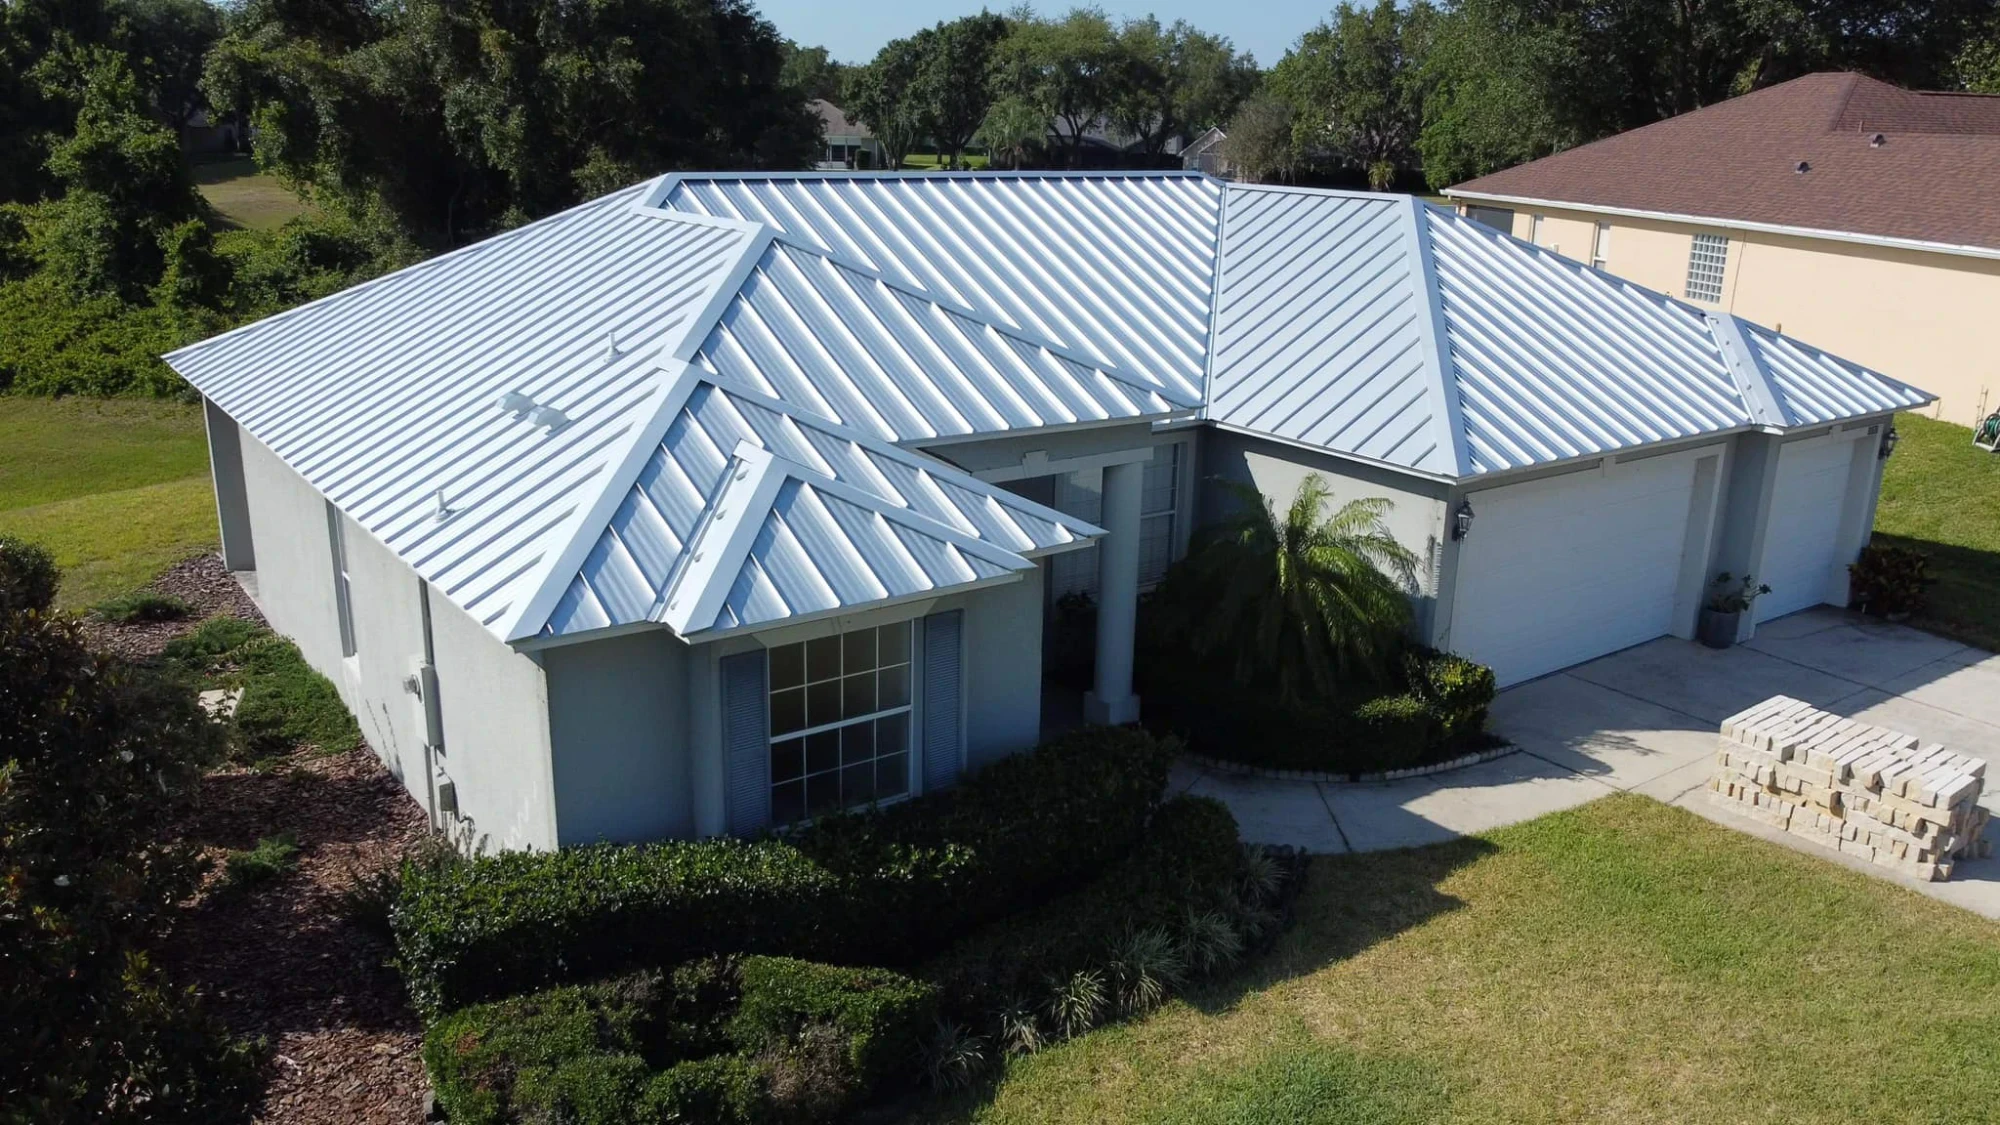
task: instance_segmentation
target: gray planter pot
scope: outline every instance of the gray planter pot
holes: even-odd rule
[[[1703,608],[1700,614],[1697,633],[1698,640],[1710,648],[1725,649],[1735,644],[1741,616],[1741,612],[1726,612]]]

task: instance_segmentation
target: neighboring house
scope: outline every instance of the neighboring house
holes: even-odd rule
[[[865,125],[850,120],[840,108],[822,99],[813,99],[807,104],[824,124],[824,147],[817,165],[819,170],[826,171],[879,169],[884,167],[884,154],[879,142]]]
[[[1968,426],[2000,406],[2000,181],[2000,96],[1906,91],[1854,73],[1815,74],[1450,188],[1446,192],[1472,217],[1650,287],[1790,333],[1938,393],[1937,416]]]
[[[1223,142],[1227,140],[1227,135],[1220,127],[1211,127],[1196,138],[1181,151],[1183,169],[1202,172],[1220,178],[1231,179],[1235,178],[1235,168],[1229,159]]]
[[[370,741],[443,827],[492,849],[753,831],[838,807],[932,789],[1039,739],[1045,614],[1062,589],[1092,588],[1098,607],[1090,719],[1123,723],[1139,714],[1130,676],[1138,597],[1226,500],[1211,478],[1248,482],[1282,504],[1307,472],[1326,474],[1338,498],[1390,497],[1390,529],[1423,560],[1413,598],[1420,639],[1490,663],[1509,684],[1665,634],[1689,636],[1712,573],[1753,571],[1773,586],[1758,619],[1846,597],[1845,568],[1869,534],[1890,415],[1929,396],[1767,330],[1660,296],[1404,196],[1237,185],[1169,171],[1161,174],[668,175],[181,350],[167,359],[205,398],[225,560],[357,714]]]

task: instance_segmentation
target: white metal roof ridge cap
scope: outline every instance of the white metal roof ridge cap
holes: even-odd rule
[[[657,618],[679,635],[711,627],[783,483],[794,464],[747,440],[739,442],[726,465],[722,485],[711,498],[700,524],[685,549],[685,567],[662,596],[663,607]]]
[[[1400,193],[1382,192],[1367,190],[1323,188],[1281,184],[1247,184],[1233,181],[1227,183],[1225,191],[1232,192],[1287,194],[1375,201],[1391,207],[1400,199],[1415,199],[1416,197]]]
[[[1719,351],[1743,401],[1748,421],[1754,424],[1784,427],[1793,423],[1782,395],[1772,381],[1768,368],[1749,345],[1738,319],[1732,314],[1709,311],[1703,314],[1717,340]]]
[[[903,463],[981,495],[1026,512],[1087,537],[1101,536],[1108,533],[1088,522],[994,486],[941,459],[903,447],[797,407],[730,378],[703,371],[701,379],[723,393],[780,414],[796,422],[895,461]],[[812,467],[800,466],[806,473],[827,476]],[[869,501],[871,506],[880,506],[881,498]]]
[[[1411,196],[1403,218],[1409,253],[1413,255],[1416,268],[1410,272],[1416,299],[1425,319],[1420,335],[1428,372],[1435,381],[1433,390],[1440,396],[1432,423],[1443,431],[1436,436],[1438,447],[1449,451],[1450,471],[1456,475],[1466,475],[1471,466],[1457,383],[1456,367],[1443,310],[1442,292],[1430,239],[1425,203]]]
[[[681,362],[679,371],[648,398],[642,423],[635,425],[624,450],[610,463],[591,503],[581,506],[561,547],[554,555],[520,609],[500,630],[503,641],[514,642],[538,635],[604,529],[660,443],[703,373],[694,365]]]
[[[1208,329],[1204,345],[1201,398],[1195,412],[1198,418],[1207,419],[1210,415],[1214,394],[1214,380],[1220,310],[1225,272],[1224,268],[1230,210],[1230,193],[1225,185],[1218,192],[1212,266],[1210,276]]]
[[[1037,336],[1008,324],[967,304],[898,280],[871,266],[857,262],[816,242],[782,231],[773,231],[771,241],[783,243],[800,252],[823,258],[835,266],[861,275],[897,292],[973,321],[1001,335],[1100,372],[1120,383],[1150,395],[1156,395],[1182,408],[1193,409],[1200,403],[1182,400],[1186,397],[1176,388],[1167,384],[1154,385],[1122,370],[1119,364]]]
[[[676,364],[691,363],[731,304],[740,293],[749,276],[760,264],[775,235],[774,229],[763,223],[741,223],[731,220],[730,225],[743,227],[746,235],[735,260],[715,284],[700,308],[686,319],[677,334],[670,336],[661,344],[659,366],[671,370]]]
[[[405,277],[494,246],[564,219],[575,219],[577,212],[597,206],[606,206],[611,197],[633,189],[629,186],[623,189],[463,246],[442,253],[327,295],[163,354],[161,358],[172,367],[175,356],[192,354],[213,344],[289,318],[308,309],[315,309],[376,287],[393,279]]]
[[[661,196],[679,184],[690,182],[753,182],[763,180],[786,181],[898,181],[926,183],[947,180],[1114,179],[1201,180],[1224,184],[1200,170],[1175,169],[1031,170],[1001,170],[986,169],[911,173],[894,170],[786,171],[696,171],[671,173],[661,179],[670,181]]]

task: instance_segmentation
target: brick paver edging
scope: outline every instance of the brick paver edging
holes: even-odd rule
[[[1519,746],[1508,743],[1442,762],[1406,769],[1356,774],[1341,772],[1274,769],[1194,754],[1184,755],[1188,760],[1203,768],[1237,775],[1282,780],[1293,780],[1334,784],[1369,784],[1440,774],[1494,760],[1519,751]]]

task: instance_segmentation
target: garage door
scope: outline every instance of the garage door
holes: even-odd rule
[[[1696,458],[1674,455],[1613,467],[1610,473],[1590,471],[1471,494],[1475,522],[1461,550],[1450,634],[1451,649],[1493,667],[1501,685],[1528,679],[1672,632],[1696,479]]]
[[[1773,590],[1754,605],[1758,622],[1821,604],[1835,591],[1833,581],[1846,560],[1839,558],[1841,521],[1847,500],[1849,475],[1855,448],[1852,441],[1802,443],[1782,447],[1767,531],[1763,572],[1756,577]]]

